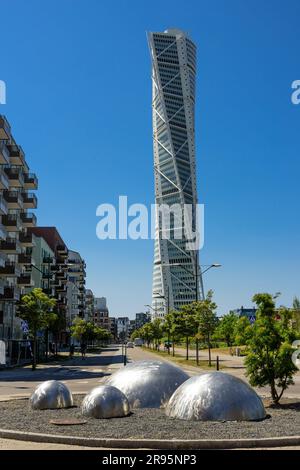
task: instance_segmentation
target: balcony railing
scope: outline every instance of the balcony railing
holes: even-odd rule
[[[16,252],[20,249],[20,245],[18,240],[14,238],[7,237],[5,240],[0,240],[0,250],[4,251],[5,252]]]
[[[7,201],[0,195],[0,214],[6,214],[8,211]]]
[[[25,155],[23,150],[21,146],[14,144],[9,144],[7,145],[10,155],[10,160],[12,164],[16,164],[19,165],[24,163],[25,161]]]
[[[35,174],[33,173],[24,173],[24,185],[26,189],[37,189],[38,185],[38,180]]]
[[[0,190],[8,190],[10,185],[9,179],[4,171],[0,170]],[[1,159],[0,161],[1,163]]]
[[[10,286],[6,286],[5,285],[3,294],[0,294],[0,300],[19,300],[20,298],[20,289],[17,287]]]
[[[37,219],[34,213],[21,212],[20,216],[21,220],[25,226],[35,226],[36,224]]]
[[[27,286],[32,286],[33,284],[30,273],[23,273],[18,277],[17,281],[18,285]]]
[[[16,214],[4,214],[6,215],[2,215],[2,223],[5,227],[9,227],[10,229],[14,229],[16,230],[20,228],[20,219],[18,215]],[[11,231],[13,230],[8,230]]]
[[[18,265],[17,266],[15,262],[6,261],[4,266],[2,267],[0,267],[0,275],[9,276],[19,276],[20,274],[20,269]]]
[[[23,203],[22,198],[19,192],[17,191],[4,190],[3,193],[3,197],[8,204],[16,206],[17,208],[21,208]]]
[[[31,265],[32,263],[32,256],[31,254],[21,253],[18,256],[18,263],[20,264],[27,265]]]
[[[11,137],[10,136],[11,131],[10,126],[5,116],[1,115],[0,116],[0,140],[7,140]]]
[[[22,166],[21,168],[19,167],[5,166],[4,169],[5,172],[10,181],[12,186],[18,187],[22,187],[24,184],[24,179],[22,170]]]
[[[28,245],[32,246],[34,244],[33,235],[32,233],[19,232],[19,240],[21,244]]]
[[[44,256],[43,259],[43,264],[52,264],[53,262],[53,258],[49,256]],[[51,268],[52,270],[52,265]]]
[[[37,198],[35,194],[31,193],[23,192],[22,194],[24,205],[25,207],[29,208],[36,208],[37,206]]]

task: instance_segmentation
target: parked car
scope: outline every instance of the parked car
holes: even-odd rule
[[[126,344],[127,348],[133,348],[134,346],[133,342],[127,342],[127,346]]]

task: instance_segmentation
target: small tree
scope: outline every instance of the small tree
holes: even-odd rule
[[[234,341],[236,345],[241,346],[246,345],[249,338],[250,338],[252,329],[251,324],[249,320],[246,316],[243,316],[239,318],[235,326],[234,335],[235,340]]]
[[[29,334],[33,341],[32,364],[32,370],[36,370],[37,356],[37,335],[38,331],[47,328],[54,323],[57,317],[53,310],[56,304],[56,300],[47,296],[41,288],[35,288],[28,294],[22,296],[18,308],[18,316],[28,323]]]
[[[196,334],[197,330],[194,307],[193,304],[189,304],[182,307],[177,318],[177,329],[180,335],[181,335],[185,338],[186,348],[186,360],[189,360],[189,346],[190,338]]]
[[[151,323],[147,323],[141,327],[140,332],[140,337],[146,342],[148,349],[153,338],[153,331],[151,327]]]
[[[98,340],[98,341],[102,340],[106,340],[111,337],[110,332],[104,329],[97,326],[93,323],[77,317],[74,321],[71,327],[71,333],[74,338],[81,342],[85,342]]]
[[[160,341],[163,336],[162,320],[160,318],[156,318],[149,324],[152,331],[153,340],[155,341],[155,348],[158,349],[159,349],[159,347]]]
[[[234,344],[235,338],[235,333],[236,327],[238,320],[238,315],[231,311],[229,313],[223,316],[219,323],[217,327],[214,335],[216,339],[222,340],[226,342],[227,346],[230,347]]]
[[[169,314],[165,315],[162,327],[163,328],[163,332],[167,334],[167,337],[168,347],[167,349],[169,355],[170,353],[170,338],[172,333],[173,327],[173,318],[174,320],[172,313],[167,313]]]
[[[247,342],[250,351],[245,361],[248,376],[251,385],[261,387],[266,386],[270,386],[273,403],[277,404],[280,400],[284,392],[293,383],[293,376],[298,369],[292,362],[292,354],[294,350],[291,345],[292,341],[296,338],[295,332],[290,325],[291,312],[286,309],[282,308],[278,315],[275,310],[274,298],[269,293],[263,293],[254,295],[253,300],[258,305],[257,319],[251,329],[251,335]]]
[[[198,327],[198,332],[204,339],[207,344],[209,356],[209,366],[211,366],[211,338],[214,333],[219,321],[216,312],[217,307],[216,303],[212,299],[213,295],[213,291],[209,290],[207,294],[206,299],[198,302],[196,302],[195,310],[196,312],[196,320]]]

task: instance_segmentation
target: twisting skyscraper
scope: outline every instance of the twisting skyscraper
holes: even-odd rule
[[[196,47],[183,31],[171,29],[164,32],[149,33],[148,37],[152,62],[152,84],[153,135],[155,186],[156,205],[178,206],[182,209],[182,213],[174,211],[169,218],[169,225],[164,223],[167,213],[159,212],[156,221],[156,234],[154,260],[152,306],[155,316],[164,316],[169,309],[177,308],[203,297],[203,286],[198,264],[198,251],[187,246],[187,231],[196,231],[196,222],[195,218],[197,201],[195,162],[194,118],[195,100]],[[188,206],[193,209],[189,219],[183,218],[183,208]]]

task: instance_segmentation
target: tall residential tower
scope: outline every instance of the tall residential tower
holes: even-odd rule
[[[198,250],[191,249],[186,242],[191,239],[186,233],[196,232],[196,207],[197,203],[194,125],[196,61],[196,47],[183,31],[175,29],[170,29],[164,32],[149,33],[148,37],[152,62],[152,98],[153,120],[153,138],[155,185],[155,201],[157,205],[165,204],[168,208],[175,204],[180,205],[182,210],[181,215],[176,213],[171,217],[167,237],[166,235],[165,214],[159,213],[156,222],[156,234],[154,260],[152,306],[155,316],[163,317],[169,309],[177,309],[184,305],[203,297],[203,285],[198,263]],[[182,217],[184,205],[189,205],[192,211],[189,219]],[[179,238],[180,230],[184,236]]]

